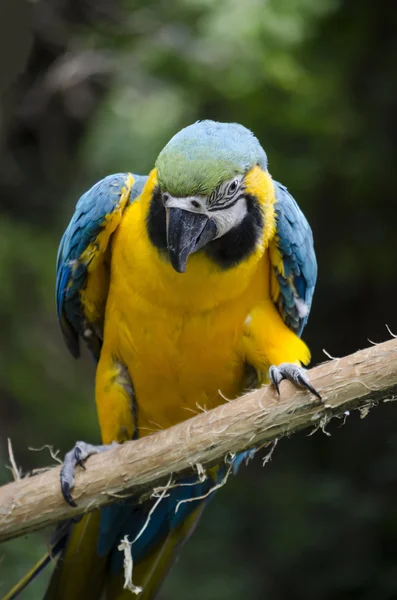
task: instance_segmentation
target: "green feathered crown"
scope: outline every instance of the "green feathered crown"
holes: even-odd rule
[[[267,157],[259,142],[252,132],[240,124],[232,123],[223,123],[206,120],[197,122],[183,129],[174,136],[160,153],[156,162],[158,180],[160,187],[176,197],[181,197],[193,195],[208,195],[224,181],[231,179],[237,175],[247,173],[253,166],[258,165],[265,170],[267,169]]]

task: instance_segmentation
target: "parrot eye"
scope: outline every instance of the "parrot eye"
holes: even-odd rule
[[[228,188],[228,193],[233,194],[237,189],[239,182],[239,180],[235,179],[230,184]]]

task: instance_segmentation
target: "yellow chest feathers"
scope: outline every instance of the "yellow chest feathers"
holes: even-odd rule
[[[162,426],[169,425],[192,416],[187,411],[198,405],[210,408],[222,402],[222,395],[231,398],[241,393],[245,366],[241,346],[244,323],[253,307],[269,296],[269,268],[267,252],[260,244],[251,257],[232,269],[222,270],[200,252],[189,257],[186,273],[178,274],[150,242],[146,229],[147,206],[144,196],[129,207],[113,239],[112,252],[111,280],[105,320],[104,352],[115,354],[128,368],[134,385],[139,407],[140,425],[161,420]]]

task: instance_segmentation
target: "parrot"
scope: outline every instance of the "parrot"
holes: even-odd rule
[[[59,246],[56,282],[57,313],[66,346],[76,359],[84,342],[96,361],[95,396],[102,443],[98,446],[79,441],[66,455],[61,474],[61,487],[65,500],[73,506],[74,471],[92,454],[105,451],[112,445],[141,438],[186,420],[199,405],[209,410],[256,387],[270,383],[280,395],[280,384],[284,378],[322,398],[310,383],[304,367],[310,362],[310,351],[301,336],[309,315],[318,274],[311,227],[286,187],[271,178],[267,156],[255,134],[241,124],[201,120],[182,129],[165,145],[148,176],[120,173],[107,176],[81,196]],[[86,515],[79,521],[59,524],[49,552],[6,599],[13,598],[56,554],[60,555],[45,595],[45,600],[128,600],[132,591],[124,588],[123,553],[118,549],[121,539],[130,539],[134,581],[139,600],[153,600],[187,538],[191,535],[213,491],[231,467],[235,472],[247,453],[242,453],[207,470],[205,479],[193,474],[171,489],[152,513],[154,498],[139,504],[132,496]]]

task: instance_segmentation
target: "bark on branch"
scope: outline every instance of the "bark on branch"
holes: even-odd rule
[[[288,381],[281,384],[281,400],[277,397],[274,389],[267,386],[171,428],[136,441],[129,442],[106,453],[94,456],[87,461],[87,471],[80,470],[76,475],[76,485],[73,495],[79,505],[76,509],[65,504],[60,491],[59,468],[53,468],[43,473],[8,484],[0,488],[0,541],[20,536],[114,501],[128,490],[135,494],[149,493],[166,480],[199,465],[205,468],[229,454],[246,449],[265,445],[276,439],[306,427],[324,428],[330,419],[356,408],[367,410],[379,401],[397,397],[397,338],[340,359],[335,359],[310,370],[310,380],[323,397],[321,405],[309,393],[295,389]]]

